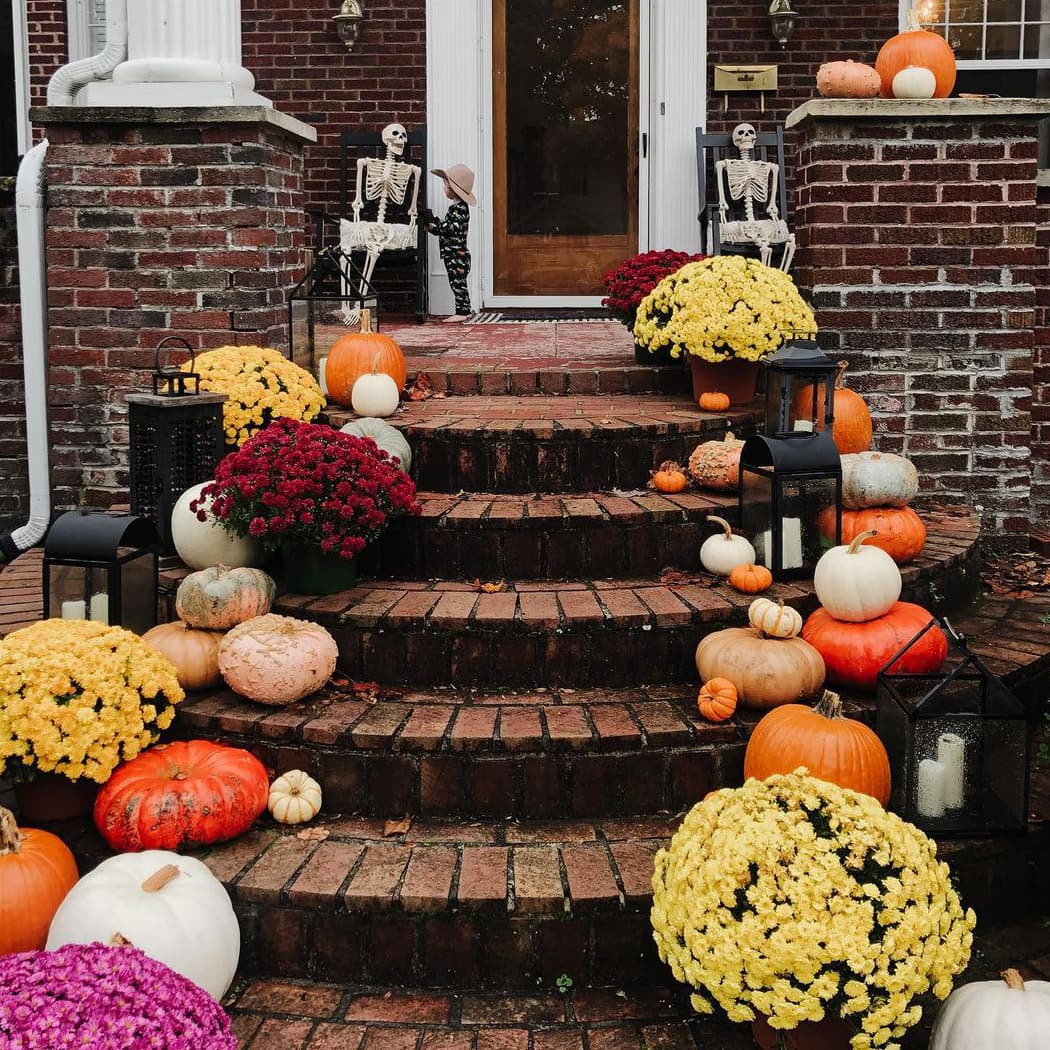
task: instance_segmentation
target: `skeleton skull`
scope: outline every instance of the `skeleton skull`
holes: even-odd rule
[[[382,140],[390,152],[396,156],[401,156],[406,148],[408,137],[406,129],[397,122],[384,127],[381,134]]]
[[[732,140],[734,145],[743,153],[753,150],[756,142],[756,132],[753,126],[748,123],[743,123],[736,126],[732,133]]]

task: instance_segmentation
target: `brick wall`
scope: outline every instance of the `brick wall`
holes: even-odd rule
[[[67,7],[66,0],[27,0],[27,22],[29,33],[30,87],[31,105],[45,105],[48,80],[58,67],[68,61],[66,14]]]
[[[1034,357],[1034,376],[1032,414],[1032,489],[1031,520],[1034,532],[1050,543],[1050,279],[1050,184],[1038,189],[1037,276],[1037,297]]]
[[[22,376],[20,319],[14,196],[14,179],[0,180],[0,480],[0,523],[9,523],[28,515],[28,486],[25,450],[24,399]]]

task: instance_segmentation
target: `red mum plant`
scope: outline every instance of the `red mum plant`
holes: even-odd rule
[[[202,499],[212,497],[211,512],[229,532],[259,538],[269,550],[288,542],[319,547],[323,552],[351,559],[381,533],[393,516],[420,513],[414,483],[395,462],[369,438],[358,438],[322,425],[301,423],[284,417],[265,427],[219,464],[214,481],[202,491]],[[203,511],[196,500],[190,507],[202,518]]]
[[[690,262],[699,261],[707,257],[702,254],[691,255],[684,252],[672,250],[645,252],[626,260],[604,276],[603,283],[609,295],[601,301],[626,327],[633,328],[637,309],[641,301],[661,280]]]

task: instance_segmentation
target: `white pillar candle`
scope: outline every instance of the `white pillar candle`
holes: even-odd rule
[[[328,393],[328,390],[326,382],[326,365],[327,357],[321,357],[318,368],[318,380],[321,392],[323,396],[327,397]]]
[[[108,624],[109,622],[109,611],[108,594],[102,593],[98,593],[91,596],[90,603],[90,620]]]
[[[814,429],[814,425],[811,420],[803,419],[799,419],[795,421],[793,429],[796,432],[807,432],[812,433]]]
[[[801,518],[783,518],[782,523],[782,568],[787,569],[801,568],[803,564],[801,529]]]
[[[83,599],[78,601],[66,601],[62,602],[61,610],[63,619],[86,619],[86,603]]]
[[[938,739],[937,761],[945,767],[944,802],[946,809],[958,809],[964,806],[965,744],[963,738],[953,733],[944,733]]]
[[[919,762],[917,792],[917,812],[924,817],[943,817],[945,810],[944,794],[945,788],[945,768],[938,760],[926,759]]]

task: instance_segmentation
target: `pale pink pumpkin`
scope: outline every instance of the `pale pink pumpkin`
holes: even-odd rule
[[[180,619],[191,626],[211,630],[225,630],[252,618],[267,614],[270,610],[276,591],[275,583],[268,574],[258,569],[248,568],[229,569],[220,565],[189,574],[180,584],[176,596],[176,610]]]
[[[238,625],[228,632],[219,647],[219,669],[229,687],[239,694],[263,704],[278,706],[292,703],[322,689],[335,669],[338,653],[337,645],[327,630],[320,625],[276,614],[267,614]]]

